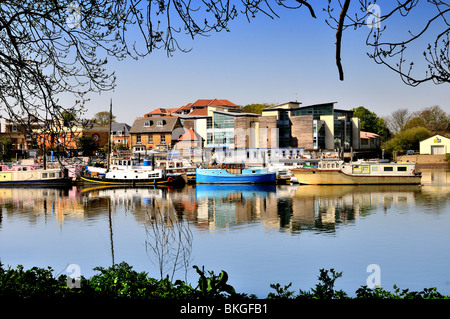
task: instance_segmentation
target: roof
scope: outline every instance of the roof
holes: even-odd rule
[[[233,112],[232,112],[214,111],[214,113],[222,114],[236,117],[243,116],[257,117],[261,117],[261,115],[260,114],[252,113]]]
[[[128,135],[129,131],[131,127],[131,126],[125,123],[117,123],[113,122],[112,124],[111,122],[111,130],[112,132],[117,131],[124,131],[125,135]]]
[[[365,139],[379,138],[381,136],[375,133],[362,131],[360,133],[360,138]]]
[[[152,117],[154,115],[170,114],[178,110],[178,108],[158,108],[146,114],[145,115],[144,117]]]
[[[145,133],[172,132],[175,128],[177,124],[179,124],[179,117],[148,117],[146,118],[137,118],[130,129],[130,133]],[[163,125],[158,125],[160,120]]]
[[[198,108],[200,109],[195,109],[189,113],[187,114],[191,115],[195,115],[206,116],[208,115],[208,110],[205,108]]]
[[[420,143],[425,141],[433,139],[433,140],[437,138],[437,139],[441,139],[441,140],[443,139],[445,141],[450,141],[450,139],[445,136],[437,134],[435,135],[434,135],[421,141],[420,142]]]
[[[191,128],[192,129],[187,130],[178,140],[179,141],[202,141],[203,139],[202,137]]]
[[[216,106],[226,106],[237,107],[239,106],[233,103],[228,100],[220,99],[222,100],[216,99],[200,99],[190,105],[193,107],[197,107]]]

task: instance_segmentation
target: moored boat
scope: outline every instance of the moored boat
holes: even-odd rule
[[[245,168],[245,164],[233,164],[225,163],[213,168],[196,168],[196,184],[253,184],[276,183],[276,172],[270,172],[264,168]]]
[[[94,172],[90,174],[85,174],[81,176],[81,180],[86,183],[101,185],[133,186],[150,186],[163,185],[167,186],[184,185],[187,180],[185,175],[181,174],[166,174],[166,170],[162,169],[149,170],[145,169],[123,169],[119,170],[106,171],[103,176]]]
[[[0,187],[20,186],[31,187],[29,186],[40,187],[44,187],[48,186],[55,187],[68,187],[72,185],[72,180],[73,179],[69,178],[67,170],[57,169],[32,169],[28,170],[0,170]]]
[[[328,161],[324,160],[319,162],[317,167],[311,168],[297,168],[291,170],[300,184],[319,185],[336,185],[381,184],[420,184],[422,174],[415,172],[415,163],[401,163],[377,161],[359,161],[347,163],[340,161]]]

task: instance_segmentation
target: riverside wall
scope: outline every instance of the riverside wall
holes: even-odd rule
[[[450,165],[446,160],[446,155],[442,154],[436,155],[422,155],[416,154],[418,155],[402,155],[397,157],[397,162],[414,162],[416,163],[416,167],[420,168],[421,167],[427,168],[438,167],[440,168],[445,167],[450,167]]]

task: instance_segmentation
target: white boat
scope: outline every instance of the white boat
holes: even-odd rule
[[[323,160],[318,163],[317,167],[292,169],[292,172],[298,180],[299,184],[320,185],[334,185],[369,184],[421,184],[421,174],[415,171],[415,163],[403,163],[387,162],[375,160],[371,161],[357,161],[348,163],[338,160]]]
[[[186,159],[181,158],[179,159],[155,159],[155,168],[166,169],[167,174],[179,175],[177,174],[185,174],[187,178],[187,183],[195,183],[196,179],[196,166],[192,164]]]
[[[86,183],[93,184],[104,185],[127,186],[131,186],[135,187],[140,186],[155,186],[159,185],[164,186],[172,186],[186,183],[186,178],[183,174],[173,175],[168,175],[164,169],[153,169],[133,168],[131,167],[127,169],[115,169],[106,171],[104,175],[100,175],[95,173],[88,173],[81,176],[81,180]]]
[[[54,187],[67,186],[71,186],[72,182],[71,178],[68,177],[68,171],[60,169],[41,169],[39,168],[33,169],[5,170],[4,171],[3,166],[0,170],[0,187],[20,186],[22,187],[24,186],[28,187],[32,186],[39,187],[50,186]]]

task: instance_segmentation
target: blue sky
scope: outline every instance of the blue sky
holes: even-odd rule
[[[363,105],[380,116],[385,116],[399,108],[406,108],[415,111],[434,105],[439,105],[449,113],[450,92],[447,85],[428,83],[415,87],[406,86],[397,74],[380,65],[375,64],[366,54],[365,38],[370,29],[348,30],[344,33],[342,45],[342,59],[345,75],[345,81],[339,81],[335,58],[335,31],[326,25],[324,13],[316,7],[317,19],[312,19],[306,9],[292,10],[279,8],[280,17],[273,20],[261,14],[249,23],[243,16],[230,23],[230,32],[215,33],[208,37],[191,40],[187,37],[179,37],[182,47],[193,49],[188,53],[176,52],[169,58],[164,51],[156,52],[138,61],[130,60],[110,63],[109,69],[117,74],[117,86],[114,91],[90,96],[85,117],[92,117],[96,112],[108,110],[111,97],[113,101],[113,112],[117,117],[117,121],[132,125],[135,118],[160,107],[175,108],[200,99],[227,99],[239,105],[255,103],[281,103],[297,100],[305,105],[315,103],[335,101],[337,108],[349,109]],[[404,21],[394,20],[393,26],[404,26]]]

